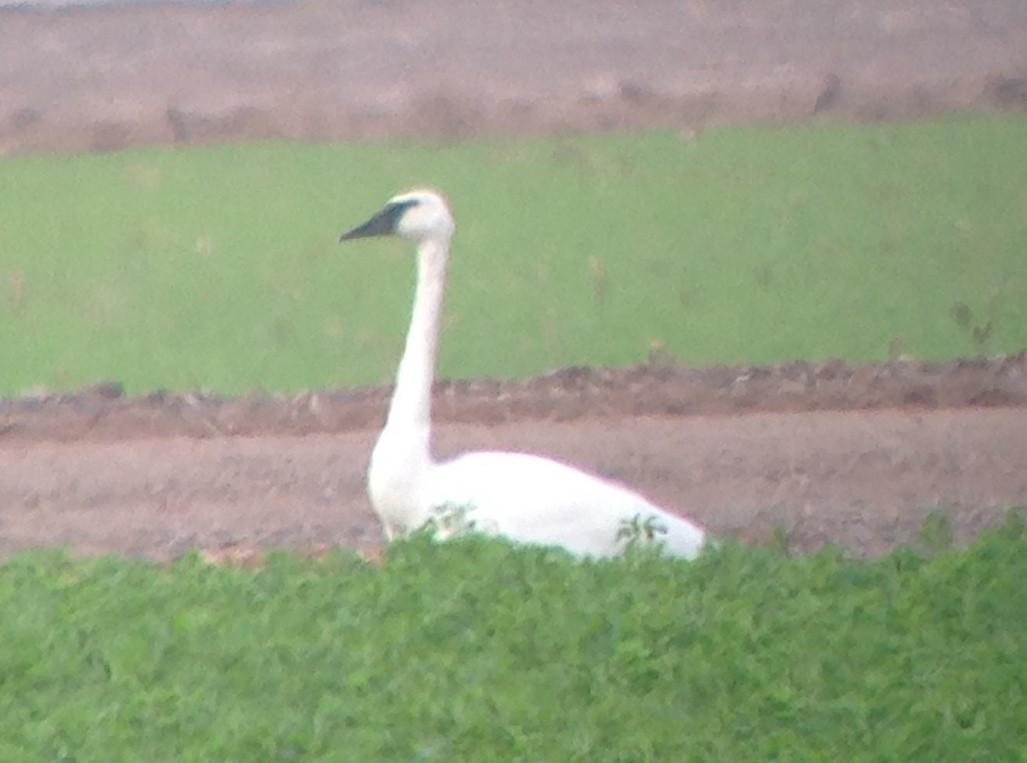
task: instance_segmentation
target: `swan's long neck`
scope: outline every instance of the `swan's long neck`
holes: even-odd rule
[[[443,303],[449,244],[448,238],[424,239],[418,246],[417,283],[411,320],[386,423],[386,431],[392,429],[415,430],[427,436],[430,430],[431,400],[437,344]]]

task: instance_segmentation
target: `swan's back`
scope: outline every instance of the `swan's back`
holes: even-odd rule
[[[667,530],[654,536],[673,555],[692,559],[699,554],[705,541],[705,533],[695,525],[656,506],[634,491],[587,474],[562,463],[529,454],[498,452],[479,452],[463,455],[451,461],[432,465],[426,480],[424,498],[428,506],[435,508],[445,505],[466,508],[468,519],[481,531],[505,536],[516,541],[542,545],[560,546],[575,554],[602,557],[622,553],[626,543],[624,532],[626,523],[650,521]]]

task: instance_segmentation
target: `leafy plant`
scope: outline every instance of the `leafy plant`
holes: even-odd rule
[[[651,545],[659,542],[660,537],[667,534],[668,528],[657,515],[649,515],[643,518],[640,513],[636,513],[632,518],[622,520],[616,536],[617,541],[624,541],[625,547],[629,549]]]
[[[1023,728],[1027,667],[1027,530],[1016,512],[1002,528],[985,533],[966,549],[951,548],[925,557],[906,548],[870,563],[851,562],[836,550],[789,558],[774,550],[726,543],[689,563],[643,552],[608,562],[576,562],[558,551],[512,545],[473,533],[439,545],[425,532],[389,546],[380,570],[340,551],[317,561],[274,553],[259,571],[211,567],[193,554],[164,569],[114,557],[72,560],[53,552],[18,555],[0,569],[0,759],[9,760],[139,761],[282,760],[608,761],[927,760],[1018,760],[1027,745]]]
[[[928,554],[938,554],[953,548],[955,539],[954,530],[949,515],[941,510],[934,510],[925,519],[920,530],[920,540]]]
[[[477,521],[473,517],[473,505],[446,503],[433,509],[431,516],[422,529],[432,538],[438,540],[445,540],[469,534],[486,528],[477,528]]]
[[[971,308],[964,303],[958,302],[950,309],[950,314],[957,326],[967,334],[975,355],[985,355],[994,330],[994,319],[990,318],[983,322],[977,320]]]

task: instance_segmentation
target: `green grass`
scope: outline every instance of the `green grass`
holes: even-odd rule
[[[273,143],[178,150],[135,150],[109,155],[5,158],[0,163],[0,323],[5,331],[0,393],[13,394],[38,385],[64,390],[100,379],[122,379],[132,392],[200,387],[226,392],[311,388],[381,382],[392,377],[408,315],[413,264],[402,241],[337,245],[338,233],[361,220],[400,187],[429,182],[448,191],[459,219],[440,366],[443,376],[523,376],[571,364],[622,365],[646,359],[653,341],[693,364],[843,357],[855,360],[882,359],[890,350],[928,359],[1016,351],[1027,344],[1027,162],[1027,118],[1004,117],[868,127],[823,125],[789,129],[739,128],[710,131],[692,144],[673,133],[493,141],[429,147],[402,143],[329,146]]]
[[[690,564],[639,553],[608,563],[576,564],[558,552],[528,549],[472,538],[437,547],[422,537],[395,545],[381,571],[339,552],[317,563],[277,554],[261,572],[211,568],[191,556],[166,569],[112,557],[72,561],[54,552],[19,556],[0,568],[0,759],[19,761],[437,761],[845,761],[1015,761],[1027,755],[1024,709],[1027,704],[1027,532],[1015,514],[1004,528],[984,534],[967,550],[942,549],[926,557],[905,549],[871,563],[850,562],[831,549],[806,558],[731,544]]]

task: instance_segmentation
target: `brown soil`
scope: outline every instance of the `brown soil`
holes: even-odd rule
[[[953,109],[1022,109],[1027,103],[1027,4],[1014,0],[939,3],[935,0],[749,0],[625,2],[594,0],[409,3],[403,0],[311,2],[285,6],[190,8],[169,6],[52,12],[0,11],[0,152],[121,148],[131,144],[201,142],[280,136],[321,140],[396,133],[440,136],[664,126],[691,131],[730,121],[900,118]],[[636,486],[658,501],[701,519],[714,533],[760,543],[780,525],[803,550],[834,540],[863,555],[915,540],[920,522],[934,507],[950,510],[960,540],[1001,519],[1003,507],[1027,504],[1027,358],[930,364],[900,363],[852,367],[840,362],[695,370],[662,363],[620,371],[572,369],[518,384],[483,381],[440,384],[436,402],[440,455],[478,446],[546,453]],[[116,384],[102,384],[76,395],[0,401],[0,558],[33,546],[62,544],[83,552],[115,551],[154,558],[172,558],[188,549],[307,548],[336,544],[374,549],[381,539],[363,492],[363,473],[389,391],[381,389],[305,393],[294,397],[218,399],[198,394],[123,398]]]
[[[693,131],[724,122],[828,118],[869,120],[907,118],[949,110],[1023,109],[1027,104],[1027,6],[1020,0],[676,0],[491,0],[302,0],[296,3],[198,8],[171,5],[53,12],[0,10],[0,151],[115,149],[134,144],[207,142],[277,136],[321,140],[402,134],[460,137],[475,134],[670,127]]]
[[[897,543],[915,543],[920,524],[932,508],[950,511],[960,540],[1001,519],[1005,506],[1027,506],[1027,354],[1011,358],[933,365],[901,362],[855,367],[841,363],[695,370],[664,364],[617,371],[574,369],[517,384],[487,381],[440,384],[436,394],[437,446],[442,456],[470,448],[499,448],[544,453],[641,488],[657,501],[695,516],[717,534],[759,543],[784,527],[797,549],[813,549],[831,540],[859,554],[876,554]],[[0,555],[39,545],[64,544],[88,553],[109,550],[161,558],[174,557],[189,549],[308,548],[336,544],[368,549],[379,545],[379,531],[363,491],[364,471],[389,389],[307,393],[290,398],[257,397],[221,399],[198,395],[122,398],[115,384],[104,384],[75,395],[0,403]]]

